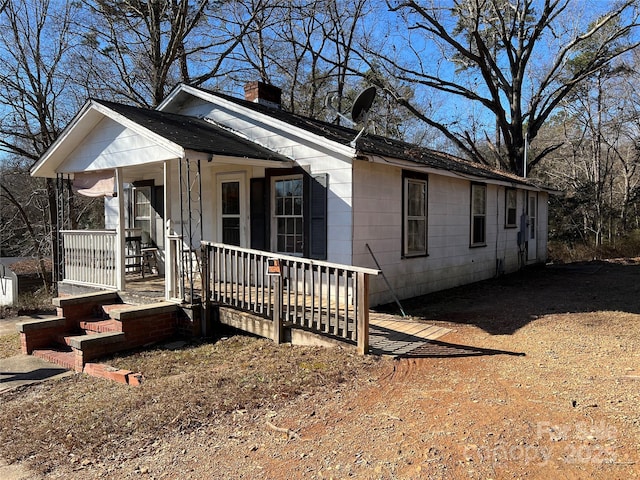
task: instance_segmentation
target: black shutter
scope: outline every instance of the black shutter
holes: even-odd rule
[[[267,239],[268,231],[267,227],[268,207],[266,184],[265,178],[250,178],[250,242],[251,248],[261,250],[268,250],[267,246],[268,244]]]
[[[134,228],[134,221],[133,202],[134,198],[133,191],[133,187],[134,186],[130,185],[123,189],[124,197],[123,199],[125,212],[125,224],[126,228]]]
[[[164,219],[164,186],[163,185],[159,186],[154,186],[153,189],[152,197],[151,201],[152,207],[156,214],[159,218]]]
[[[309,208],[310,216],[309,220],[310,226],[309,233],[309,241],[310,245],[309,252],[309,257],[313,259],[323,260],[327,258],[327,203],[328,181],[328,174],[311,175],[310,188]]]

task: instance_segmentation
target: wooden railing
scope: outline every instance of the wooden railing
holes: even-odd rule
[[[199,295],[195,292],[201,290],[200,281],[200,268],[198,255],[199,251],[187,248],[181,235],[172,234],[167,237],[167,245],[166,256],[167,260],[165,277],[167,281],[168,298],[172,300],[190,303]]]
[[[203,300],[231,306],[277,321],[278,325],[274,330],[274,340],[279,341],[283,323],[293,324],[310,330],[356,343],[361,354],[368,350],[368,325],[369,305],[368,296],[369,276],[379,274],[377,270],[337,264],[202,241]],[[277,262],[280,273],[268,274],[268,268]]]
[[[69,231],[61,231],[63,241],[64,257],[64,280],[68,282],[108,288],[117,288],[118,279],[117,236],[115,230],[95,230]]]

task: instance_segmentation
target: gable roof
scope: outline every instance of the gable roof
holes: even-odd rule
[[[372,155],[392,158],[439,170],[486,179],[530,186],[536,188],[540,188],[529,180],[514,174],[473,162],[448,154],[402,141],[367,133],[356,139],[355,147],[356,155]],[[210,90],[199,87],[189,87],[207,94],[227,100],[243,107],[302,129],[331,141],[347,147],[351,146],[359,131],[354,129],[307,117]]]
[[[205,120],[193,117],[151,109],[132,106],[104,100],[94,100],[99,103],[131,120],[154,133],[186,149],[210,154],[249,158],[264,160],[279,160],[285,162],[290,162],[289,158],[259,145],[232,132],[224,129]]]
[[[164,149],[171,158],[180,158],[188,150],[213,155],[290,164],[292,159],[273,151],[219,126],[202,119],[103,100],[89,99],[50,147],[31,168],[31,174],[35,176],[55,177],[58,170],[65,162],[76,148],[96,127],[102,119],[108,118],[133,131],[140,136]]]

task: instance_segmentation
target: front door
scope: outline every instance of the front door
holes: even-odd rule
[[[531,262],[537,260],[537,194],[533,192],[528,192],[527,211],[527,261]]]

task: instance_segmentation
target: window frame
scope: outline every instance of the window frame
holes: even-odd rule
[[[242,170],[237,172],[220,172],[215,174],[215,212],[216,212],[214,232],[213,233],[218,242],[224,243],[224,218],[239,218],[239,233],[240,247],[248,247],[248,221],[249,221],[247,209],[249,204],[249,200],[247,186],[247,174]],[[239,184],[239,214],[227,214],[223,213],[222,198],[223,194],[224,183],[237,183]]]
[[[130,212],[130,219],[129,223],[131,228],[146,232],[149,237],[148,241],[152,241],[155,237],[155,224],[154,191],[154,183],[151,179],[144,181],[136,181],[131,184]],[[148,210],[148,215],[140,215],[140,205],[145,205]],[[144,202],[138,202],[138,193],[142,194],[146,201]]]
[[[505,209],[504,228],[517,228],[518,224],[517,213],[517,190],[513,188],[506,188],[505,191]],[[512,194],[514,203],[513,207],[509,207],[509,200],[510,194]],[[513,222],[509,222],[509,214],[511,210],[513,213]]]
[[[470,248],[483,247],[487,245],[486,241],[487,227],[487,185],[479,183],[472,183],[470,191],[471,195],[470,202]],[[476,189],[482,189],[484,193],[483,196],[483,212],[476,213],[476,197],[475,193]],[[476,240],[476,219],[482,219],[482,238]]]
[[[429,208],[429,204],[428,200],[429,196],[428,175],[415,172],[403,171],[402,180],[402,258],[411,258],[424,257],[428,256],[428,221],[429,217],[428,212]],[[413,183],[424,186],[424,195],[423,202],[424,210],[423,215],[409,215],[409,185]],[[424,223],[424,249],[420,250],[409,251],[409,223],[412,221],[420,221],[421,219]]]
[[[270,200],[271,206],[271,252],[287,255],[303,257],[305,253],[305,243],[307,235],[305,230],[306,226],[305,213],[306,204],[305,199],[305,185],[304,174],[294,174],[270,177],[271,186],[270,184],[271,196]],[[276,183],[280,181],[285,181],[287,180],[300,180],[302,189],[300,197],[302,203],[299,215],[277,215]],[[278,218],[289,218],[300,219],[302,223],[300,232],[296,231],[294,235],[301,238],[301,250],[292,252],[282,251],[278,249]]]

